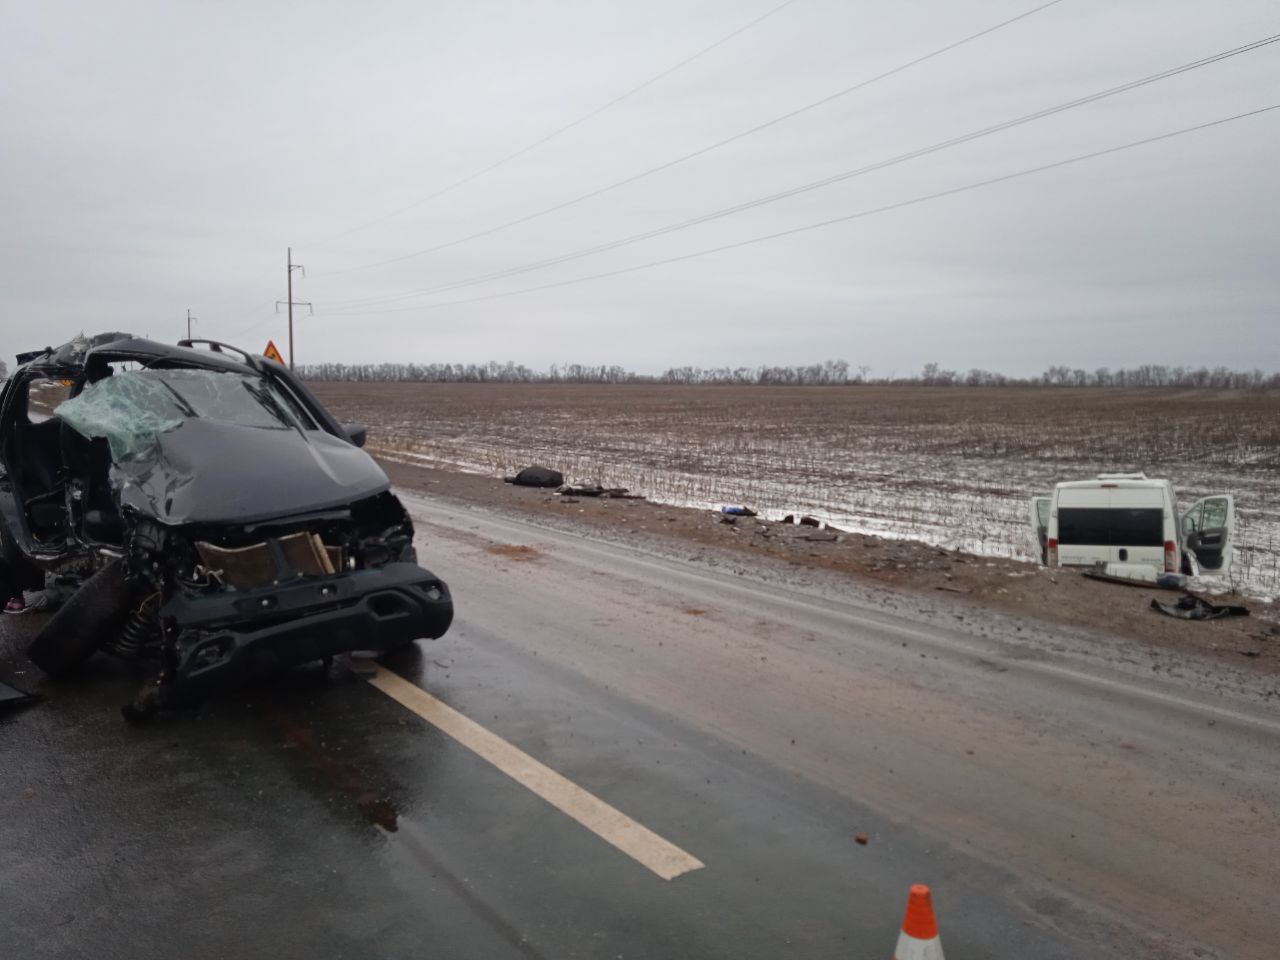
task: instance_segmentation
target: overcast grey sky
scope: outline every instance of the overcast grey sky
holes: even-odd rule
[[[308,268],[294,295],[316,307],[297,321],[297,360],[587,362],[658,371],[668,365],[790,363],[840,357],[882,373],[915,371],[926,361],[1028,374],[1058,363],[1092,368],[1150,362],[1280,369],[1280,166],[1280,110],[1059,169],[758,244],[592,281],[442,306],[640,265],[887,205],[1280,103],[1280,44],[883,170],[662,236],[495,281],[409,299],[388,299],[502,271],[666,226],[862,166],[1280,33],[1276,0],[1068,0],[807,113],[621,188],[487,236],[376,268],[352,269],[437,246],[534,213],[719,141],[1036,7],[1045,0],[797,0],[638,92],[492,171],[419,203],[625,93],[777,7],[782,0],[514,2],[76,2],[6,3],[0,43],[0,193],[4,204],[0,350],[12,353],[101,329],[127,329],[169,341],[183,334],[187,307],[198,317],[197,334],[260,348],[269,336],[284,348],[284,249]]]

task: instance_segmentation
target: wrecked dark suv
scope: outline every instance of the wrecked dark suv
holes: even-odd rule
[[[357,650],[382,653],[445,633],[452,619],[452,602],[446,584],[417,564],[411,521],[382,471],[362,449],[364,428],[340,425],[289,368],[212,341],[182,341],[175,347],[122,334],[105,334],[17,357],[20,365],[0,394],[0,546],[11,572],[27,580],[42,574],[79,586],[33,641],[28,656],[50,676],[69,672],[97,650],[154,665],[153,677],[124,712],[134,718],[199,700],[226,683]]]

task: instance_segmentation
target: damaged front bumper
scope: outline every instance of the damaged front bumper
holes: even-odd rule
[[[225,684],[269,675],[281,669],[353,651],[387,652],[416,640],[442,637],[453,619],[453,605],[447,586],[433,574],[412,562],[393,562],[377,568],[358,570],[331,577],[307,579],[255,589],[171,597],[160,609],[161,628],[173,638],[171,662],[165,672],[170,694],[175,700],[197,701]]]

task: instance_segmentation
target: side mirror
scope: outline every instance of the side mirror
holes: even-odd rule
[[[358,424],[351,423],[341,425],[344,432],[351,443],[357,447],[364,447],[367,437],[367,427],[362,424]]]

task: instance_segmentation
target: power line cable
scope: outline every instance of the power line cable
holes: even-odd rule
[[[544,268],[646,240],[726,217],[831,185],[957,146],[1028,123],[1124,93],[1276,43],[1280,38],[1277,34],[1198,60],[1069,101],[867,165],[668,225],[531,263],[466,279],[402,294],[337,302],[335,306],[368,306],[399,301],[474,285]]]
[[[798,1],[785,0],[783,2],[732,31],[714,42],[601,105],[481,169],[454,182],[391,213],[313,242],[309,245],[316,245],[332,241],[402,215],[464,185],[474,181],[562,135],[676,72]]]
[[[707,54],[798,1],[786,0],[684,59],[656,74],[620,95],[507,156],[474,173],[399,210],[345,231],[312,242],[318,244],[339,238],[400,215],[464,184],[470,182],[536,148],[636,94]],[[237,336],[254,328],[262,326],[267,320],[258,320],[230,335]],[[256,309],[249,308],[236,313],[235,320]]]
[[[272,315],[254,320],[247,325],[236,330],[226,335],[229,338],[238,337],[253,330],[261,327],[275,320],[279,320],[279,314],[273,310]],[[267,304],[268,307],[274,307],[274,302]]]
[[[1002,29],[1058,4],[1064,0],[1051,0],[1036,7],[936,49],[926,54],[723,139],[648,169],[528,215],[449,241],[403,255],[352,267],[315,274],[314,279],[359,271],[401,262],[488,236],[567,208],[659,173],[818,108]]]
[[[1031,168],[822,221],[693,252],[599,273],[520,289],[458,300],[372,311],[355,311],[363,314],[386,313],[436,309],[510,297],[622,275],[724,252],[803,233],[988,187],[1181,136],[1263,114],[1280,108],[1279,103],[1250,111]]]

